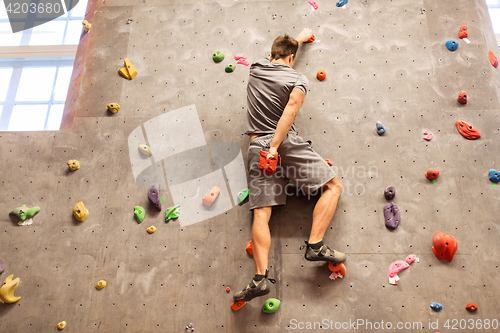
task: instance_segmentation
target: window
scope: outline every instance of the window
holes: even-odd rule
[[[500,50],[500,0],[486,0],[486,2],[488,6],[490,17],[493,26],[494,32],[496,35],[497,40]]]
[[[13,33],[9,21],[3,0],[0,1],[0,131],[23,131],[58,130],[60,126],[73,67],[74,59],[82,30],[82,22],[86,12],[87,0],[80,0],[76,6],[69,12],[51,21],[17,33]],[[38,13],[36,18],[43,22],[43,15]]]

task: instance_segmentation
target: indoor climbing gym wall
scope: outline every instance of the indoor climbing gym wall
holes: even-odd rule
[[[226,0],[198,1],[103,0],[90,1],[82,34],[61,131],[48,132],[0,132],[0,273],[0,299],[0,332],[265,332],[312,331],[363,332],[495,332],[500,330],[500,242],[500,171],[500,83],[499,52],[485,0],[324,0],[260,1]],[[345,264],[336,266],[306,261],[301,247],[308,238],[317,195],[309,197],[288,186],[287,205],[274,208],[270,224],[272,238],[268,276],[276,280],[269,294],[244,304],[232,304],[234,293],[248,285],[255,270],[247,248],[253,216],[248,203],[246,112],[246,89],[251,63],[269,55],[273,39],[284,32],[295,36],[304,28],[312,29],[315,40],[300,46],[294,68],[308,77],[309,91],[295,122],[298,132],[324,159],[330,159],[344,190],[324,242],[348,255]]]

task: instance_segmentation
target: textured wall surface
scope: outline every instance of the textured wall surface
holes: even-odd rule
[[[12,274],[22,280],[15,293],[23,298],[15,304],[0,304],[0,332],[54,332],[60,320],[69,323],[64,332],[182,332],[192,322],[197,332],[270,332],[294,330],[300,322],[392,322],[421,322],[425,330],[401,329],[396,331],[446,331],[445,324],[464,327],[464,319],[469,332],[496,331],[479,326],[478,321],[499,320],[500,252],[499,238],[500,188],[487,180],[489,168],[500,169],[500,71],[489,64],[488,49],[497,50],[485,2],[459,0],[350,0],[345,8],[337,8],[333,0],[320,0],[317,12],[305,1],[166,1],[108,0],[98,3],[93,19],[72,129],[56,132],[0,133],[0,254],[7,266],[0,279]],[[192,128],[201,126],[202,150],[218,142],[238,145],[245,160],[248,140],[244,133],[248,68],[237,64],[235,73],[224,73],[224,66],[234,62],[233,54],[245,54],[250,62],[268,55],[273,38],[285,32],[295,36],[305,27],[312,28],[318,42],[302,45],[294,67],[310,79],[310,90],[295,123],[299,132],[323,157],[331,159],[345,190],[326,236],[327,243],[348,254],[346,277],[330,282],[327,265],[305,261],[300,247],[309,234],[315,198],[289,196],[287,205],[274,209],[271,224],[270,276],[277,280],[269,296],[282,300],[280,310],[271,316],[260,311],[266,297],[252,301],[235,313],[230,308],[232,293],[246,286],[253,274],[253,261],[244,250],[250,235],[252,214],[247,205],[234,205],[209,219],[181,226],[181,220],[164,222],[165,208],[175,204],[168,182],[162,184],[163,212],[157,211],[147,200],[147,191],[135,178],[133,153],[129,146],[131,132],[149,135],[149,120],[191,105],[198,112]],[[437,230],[456,237],[459,247],[453,262],[438,261],[431,251],[432,236]],[[384,188],[394,184],[402,219],[399,228],[391,232],[383,225]],[[399,286],[388,284],[388,265],[415,253],[421,260],[400,274]],[[42,207],[31,226],[18,226],[10,211],[22,205]],[[195,178],[221,169],[206,170],[206,160],[189,155],[190,166],[177,165]],[[454,124],[459,118],[473,124],[483,136],[471,142],[460,135]],[[175,122],[162,135],[186,145],[193,139],[188,131],[176,130]],[[116,73],[127,56],[140,74],[130,82]],[[71,208],[82,200],[91,213],[84,223],[75,221]],[[153,158],[142,162],[157,166],[162,177],[177,166],[167,158],[160,161]],[[138,225],[132,213],[135,205],[146,207],[146,220]],[[423,176],[428,167],[442,172],[435,185]],[[458,39],[459,26],[468,25],[470,45]],[[78,158],[82,167],[74,173],[67,170],[66,161]],[[377,328],[345,326],[342,332],[373,332]],[[455,101],[460,90],[468,91],[469,103],[463,106]],[[460,42],[457,52],[448,52],[444,43],[452,38]],[[224,51],[227,59],[217,64],[211,60],[215,50]],[[106,111],[106,103],[117,102],[122,106],[116,115]],[[381,121],[387,129],[385,136],[377,136],[374,122]],[[480,310],[471,315],[464,308],[469,301],[478,304]],[[442,312],[433,312],[428,306],[433,302],[444,304]],[[107,280],[107,287],[99,291],[93,287],[99,279]],[[321,68],[328,74],[322,83],[314,77]],[[422,140],[424,130],[434,134],[430,142]],[[200,187],[192,197],[198,199],[208,191]],[[158,230],[150,236],[145,229],[154,224]],[[225,195],[234,194],[235,187],[228,186]]]

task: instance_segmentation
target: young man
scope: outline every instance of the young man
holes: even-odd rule
[[[273,42],[270,59],[261,59],[251,65],[247,91],[248,110],[246,134],[250,135],[250,145],[248,149],[248,165],[250,180],[250,192],[249,199],[250,209],[254,211],[252,233],[253,255],[255,267],[255,276],[247,287],[233,296],[234,301],[249,301],[254,298],[268,294],[270,290],[267,277],[268,257],[271,241],[269,223],[273,206],[286,204],[285,187],[289,180],[294,181],[298,187],[308,193],[321,189],[323,192],[314,209],[312,226],[310,236],[306,244],[305,258],[310,261],[322,261],[340,263],[346,261],[346,255],[331,249],[323,243],[324,234],[333,216],[342,191],[342,187],[335,174],[324,160],[296,133],[294,121],[307,93],[308,81],[306,77],[292,68],[299,45],[311,38],[313,32],[309,29],[305,29],[294,39],[287,35],[277,37]],[[281,164],[271,176],[266,174],[259,168],[260,150],[268,152],[268,159],[279,153]]]

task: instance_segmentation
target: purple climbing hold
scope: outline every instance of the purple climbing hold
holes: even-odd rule
[[[389,201],[394,199],[395,195],[395,188],[392,186],[390,186],[386,188],[384,192],[385,199]]]
[[[149,200],[161,211],[162,209],[160,200],[159,195],[160,184],[153,184],[149,190],[148,197]]]
[[[3,260],[3,259],[0,258],[0,274],[2,274],[5,270],[5,264]]]
[[[384,207],[384,211],[385,225],[388,229],[395,230],[398,226],[400,222],[400,213],[398,208],[397,205],[392,202],[388,202]]]

